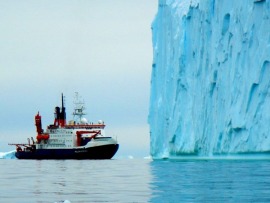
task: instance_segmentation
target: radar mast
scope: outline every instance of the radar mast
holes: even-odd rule
[[[87,114],[83,111],[86,109],[84,104],[84,100],[79,96],[78,92],[75,92],[74,101],[73,100],[74,106],[74,112],[72,113],[73,115],[73,120],[77,122],[78,123],[82,123],[83,115],[85,115]]]

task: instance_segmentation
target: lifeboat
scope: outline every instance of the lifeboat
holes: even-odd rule
[[[40,134],[38,135],[37,135],[36,139],[37,139],[39,143],[41,140],[48,140],[49,138],[49,134]]]

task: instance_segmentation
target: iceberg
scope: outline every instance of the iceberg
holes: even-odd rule
[[[185,155],[208,156],[238,154],[270,153],[270,0],[264,0],[159,0],[158,11],[152,25],[153,61],[152,69],[150,101],[148,121],[150,128],[150,153],[153,158],[164,158],[177,157]]]
[[[15,150],[8,152],[0,152],[0,159],[16,159],[15,154]]]

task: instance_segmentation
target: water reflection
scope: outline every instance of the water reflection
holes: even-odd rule
[[[37,167],[37,174],[41,175],[35,180],[36,181],[34,194],[39,194],[39,197],[35,200],[55,202],[57,200],[62,200],[67,199],[73,202],[148,202],[151,195],[151,188],[148,186],[151,181],[151,173],[149,161],[139,160],[86,160],[82,161],[76,160],[65,160],[53,161],[47,160],[45,161],[41,161],[40,166]],[[38,185],[42,186],[42,191],[40,188]]]
[[[79,203],[88,202],[210,202],[270,202],[270,161],[211,160],[163,161],[137,160],[86,160],[82,161],[76,160],[48,160],[40,161],[36,160],[28,161],[14,160],[12,161],[2,160],[2,167],[0,167],[0,174],[2,174],[0,189],[0,195],[2,202],[54,202],[67,199],[73,202]]]
[[[152,192],[152,194],[150,202],[263,202],[270,202],[270,195],[269,191],[270,187],[270,177],[269,173],[270,165],[270,161],[260,161],[214,160],[208,161],[196,160],[190,161],[154,161],[150,163],[150,165],[152,176],[152,181],[150,185]]]

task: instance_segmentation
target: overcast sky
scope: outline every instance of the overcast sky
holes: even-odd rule
[[[27,137],[35,137],[34,115],[39,111],[42,117],[43,128],[52,123],[54,118],[54,107],[61,104],[60,95],[64,92],[68,120],[72,120],[73,100],[74,92],[79,92],[86,102],[88,120],[94,122],[101,119],[106,123],[106,136],[116,136],[120,145],[118,156],[126,157],[130,155],[137,157],[149,156],[149,128],[147,122],[149,104],[152,54],[151,24],[157,11],[157,0],[64,0],[50,1],[46,0],[36,1],[8,1],[0,0],[0,125],[0,152],[7,151],[15,149],[6,145],[10,142],[26,142]]]

